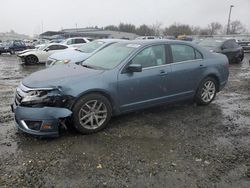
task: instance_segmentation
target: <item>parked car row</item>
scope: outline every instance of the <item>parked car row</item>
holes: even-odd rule
[[[27,49],[34,48],[31,46],[27,46],[23,41],[19,40],[15,40],[7,42],[6,42],[1,45],[0,48],[0,56],[3,53],[7,53],[14,54],[19,51],[22,51]]]
[[[3,53],[7,53],[14,54],[18,52],[20,52],[29,49],[36,49],[47,44],[52,43],[58,43],[66,45],[70,47],[76,48],[80,46],[85,43],[92,41],[92,39],[91,38],[77,37],[73,37],[75,38],[70,38],[65,40],[59,39],[61,40],[50,40],[52,41],[42,39],[40,40],[34,40],[33,42],[30,40],[18,40],[8,41],[0,44],[0,55]]]
[[[42,63],[46,63],[47,60],[49,56],[56,52],[60,52],[61,51],[69,48],[69,46],[63,44],[57,43],[51,43],[43,45],[36,49],[30,50],[26,50],[18,54],[18,57],[20,57],[21,61],[27,64],[33,64]]]
[[[58,136],[60,126],[74,126],[81,134],[88,134],[98,132],[106,127],[111,117],[145,108],[183,100],[192,100],[201,105],[208,105],[213,101],[217,93],[223,89],[228,80],[229,71],[228,69],[229,65],[227,57],[221,54],[211,52],[198,45],[189,42],[170,40],[136,40],[132,41],[114,40],[98,40],[84,45],[77,50],[82,54],[75,55],[77,51],[67,50],[57,56],[53,55],[56,62],[68,60],[74,62],[59,66],[59,65],[34,73],[23,79],[17,89],[14,102],[12,106],[12,110],[15,114],[15,119],[18,129],[30,134],[40,136]],[[74,58],[79,55],[79,59]]]
[[[237,43],[235,39],[231,39],[215,38],[207,38],[209,39],[204,39],[197,44],[203,47],[212,52],[219,53],[226,55],[229,61],[229,63],[241,63],[244,58],[244,51],[242,47]]]
[[[0,53],[8,53],[13,54],[17,53],[23,63],[30,64],[42,63],[46,63],[46,67],[50,67],[57,64],[66,64],[70,62],[77,63],[81,62],[97,51],[105,47],[105,45],[100,47],[98,44],[103,43],[107,43],[107,46],[113,39],[106,39],[97,41],[92,43],[88,45],[83,45],[92,41],[92,38],[75,37],[64,40],[59,43],[47,43],[38,45],[34,50],[30,50],[30,47],[26,46],[24,42],[20,41],[13,41],[6,44],[0,46]],[[217,53],[221,53],[227,56],[230,63],[240,63],[244,58],[244,51],[250,50],[250,42],[247,40],[239,40],[237,44],[236,39],[214,38],[196,38],[191,42],[201,46],[213,52]],[[146,36],[142,37],[139,37],[135,40],[153,40],[160,39],[165,40],[161,37],[151,36]],[[93,48],[92,52],[87,49],[84,48]],[[178,38],[188,38],[184,35]],[[98,46],[100,48],[97,50]],[[106,42],[103,41],[106,40]]]
[[[243,38],[245,39],[238,40],[238,44],[242,47],[244,51],[249,52],[250,52],[250,38]]]

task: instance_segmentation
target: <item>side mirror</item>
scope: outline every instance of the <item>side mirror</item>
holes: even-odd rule
[[[226,48],[227,47],[223,46],[222,45],[221,50],[225,50]]]
[[[44,51],[48,52],[49,50],[49,48],[46,48]]]
[[[142,72],[142,65],[140,64],[130,64],[127,68],[128,72]]]

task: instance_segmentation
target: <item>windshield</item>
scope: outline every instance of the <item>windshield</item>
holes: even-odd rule
[[[103,69],[112,69],[116,67],[118,65],[133,51],[141,45],[131,44],[123,44],[117,43],[112,45],[111,45],[98,52],[82,63],[82,65],[87,65],[95,67],[99,67]]]
[[[76,50],[86,53],[91,53],[93,52],[100,47],[105,44],[105,42],[99,41],[95,41],[87,43],[84,44],[79,48]]]
[[[208,39],[210,40],[204,40],[199,43],[200,46],[207,47],[215,48],[220,46],[223,42],[222,40],[214,40]]]

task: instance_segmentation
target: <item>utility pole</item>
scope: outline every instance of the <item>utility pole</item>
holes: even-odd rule
[[[43,21],[41,21],[41,29],[43,34],[43,30],[44,24],[43,26]]]
[[[230,30],[230,22],[232,9],[234,6],[235,5],[230,5],[230,8],[228,20],[227,30],[227,34],[229,34]]]

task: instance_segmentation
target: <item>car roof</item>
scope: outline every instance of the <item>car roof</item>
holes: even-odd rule
[[[203,40],[220,40],[222,42],[233,40],[235,41],[235,39],[233,38],[225,38],[219,37],[216,37],[212,38],[207,38]]]
[[[64,40],[78,39],[89,39],[86,37],[71,37]]]
[[[68,47],[67,45],[60,43],[47,43],[48,46],[55,45],[67,46]],[[42,45],[43,45],[43,44],[42,43]],[[45,45],[46,45],[46,44],[45,43]]]
[[[150,40],[129,40],[131,41],[126,40],[121,43],[131,44],[135,44],[144,46],[146,45],[161,44],[165,43],[166,45],[166,43],[169,44],[187,44],[191,45],[189,44],[194,45],[189,42],[180,40],[163,39],[152,39]]]
[[[127,41],[129,40],[119,39],[98,39],[93,41],[99,41],[107,43],[120,42]]]

